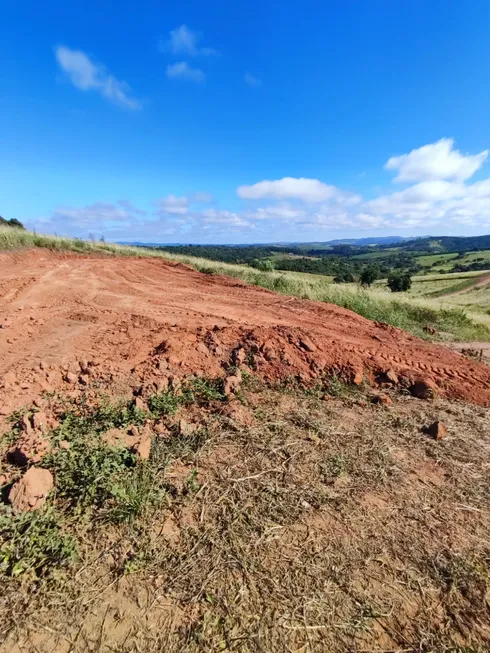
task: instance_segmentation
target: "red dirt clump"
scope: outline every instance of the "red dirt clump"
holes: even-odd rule
[[[231,364],[248,366],[270,382],[294,377],[307,385],[325,374],[337,374],[340,378],[358,383],[386,376],[408,386],[421,379],[436,384],[440,394],[490,406],[490,368],[442,347],[430,344],[388,325],[373,322],[335,305],[286,297],[222,276],[200,274],[185,266],[158,259],[87,256],[39,250],[0,254],[0,414],[4,415],[39,396],[40,392],[63,388],[74,396],[92,382],[111,384],[114,394],[123,388],[138,388],[141,394],[171,386],[186,374],[222,376]]]

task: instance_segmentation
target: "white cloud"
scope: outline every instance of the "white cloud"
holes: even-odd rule
[[[108,238],[167,242],[170,235],[175,242],[231,242],[251,240],[254,228],[256,240],[266,241],[312,239],[321,235],[323,240],[333,235],[382,233],[391,234],[405,230],[411,234],[459,232],[465,234],[482,232],[490,229],[490,178],[471,183],[456,177],[445,179],[425,179],[397,191],[365,200],[355,194],[315,179],[286,177],[275,181],[265,180],[249,186],[242,186],[237,189],[237,195],[248,203],[243,207],[220,208],[216,205],[208,206],[216,200],[208,193],[202,192],[181,196],[170,194],[158,200],[151,215],[136,207],[128,200],[120,200],[114,203],[98,202],[80,208],[66,207],[58,209],[49,217],[30,224],[37,229],[73,235],[104,234]]]
[[[136,207],[128,200],[119,200],[117,203],[118,205],[123,207],[129,214],[140,215],[138,216],[143,216],[147,215],[147,212]]]
[[[100,201],[81,207],[58,207],[50,216],[27,222],[30,228],[48,232],[74,236],[86,237],[91,233],[106,235],[115,229],[129,230],[132,228],[137,229],[136,225],[142,223],[141,217],[147,213],[135,207],[127,200],[121,200],[115,203],[104,202]]]
[[[205,80],[205,74],[201,69],[192,67],[185,61],[168,65],[166,69],[167,77],[171,79],[183,79],[192,81],[198,83],[203,83]]]
[[[141,109],[142,105],[140,101],[131,96],[131,89],[126,82],[118,80],[108,72],[104,66],[93,61],[84,52],[59,45],[55,50],[55,56],[60,67],[74,86],[84,91],[94,90],[113,103],[126,108],[134,110]]]
[[[245,217],[256,220],[268,220],[273,219],[288,221],[293,221],[306,215],[305,210],[293,207],[286,203],[283,203],[259,208],[255,210],[246,212]]]
[[[464,155],[458,150],[454,150],[454,138],[443,138],[436,142],[413,150],[407,154],[391,157],[385,165],[386,170],[399,171],[394,182],[428,181],[450,179],[458,181],[463,181],[469,178],[481,167],[488,157],[488,149],[474,155]]]
[[[197,217],[202,218],[202,222],[206,225],[220,225],[232,227],[238,227],[253,228],[254,225],[249,221],[246,220],[238,214],[230,211],[213,209],[209,209],[200,213]]]
[[[167,214],[182,215],[189,213],[189,201],[187,197],[178,197],[172,194],[171,194],[166,197],[162,199],[157,202],[159,208],[158,213],[162,214],[169,213]]]
[[[249,186],[240,186],[237,190],[238,196],[243,199],[294,199],[301,200],[305,202],[319,202],[329,200],[340,201],[353,201],[357,202],[359,198],[353,194],[344,192],[334,186],[326,184],[316,179],[286,177],[282,179],[273,181],[265,180]]]
[[[197,46],[200,39],[200,34],[192,30],[184,24],[170,31],[168,40],[160,43],[160,50],[165,51],[169,51],[175,55],[179,56],[183,55],[192,56],[202,55],[207,56],[212,55],[216,55],[217,51],[212,48]]]
[[[262,80],[251,74],[247,72],[246,74],[245,72],[244,80],[247,85],[253,87],[257,87],[262,85]]]

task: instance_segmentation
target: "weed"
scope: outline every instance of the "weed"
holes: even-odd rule
[[[45,459],[44,464],[55,472],[56,480],[57,496],[66,499],[71,507],[80,512],[89,507],[103,507],[110,499],[114,501],[116,497],[114,493],[122,476],[130,473],[128,468],[135,467],[136,459],[134,455],[122,448],[108,446],[96,437],[91,439],[83,438],[71,442],[69,448],[56,450]]]
[[[201,485],[197,481],[198,472],[196,469],[192,469],[186,481],[186,489],[187,493],[195,493],[200,489]]]
[[[174,415],[179,406],[179,397],[173,391],[164,391],[166,392],[156,393],[151,395],[148,400],[148,405],[149,409],[154,416],[169,415]]]
[[[200,377],[196,377],[183,384],[179,394],[173,391],[167,391],[160,393],[151,395],[148,401],[148,405],[151,412],[154,416],[169,415],[175,414],[180,405],[189,405],[195,403],[202,405],[207,404],[213,401],[222,401],[224,397],[222,390],[223,383],[221,379],[208,379]]]
[[[340,380],[337,375],[333,375],[324,379],[323,383],[325,391],[330,395],[336,397],[344,395],[346,391],[346,386]]]
[[[213,401],[220,401],[224,399],[224,395],[222,391],[223,381],[220,379],[208,379],[200,377],[196,377],[184,385],[182,392],[182,401],[184,404],[199,403],[199,404],[206,403]]]
[[[15,577],[31,572],[38,576],[44,575],[53,567],[65,565],[76,558],[77,554],[76,543],[73,537],[64,533],[60,525],[60,517],[51,506],[43,511],[26,512],[15,516],[5,506],[1,506],[0,517],[0,571],[9,576]]]
[[[89,407],[83,404],[73,409],[67,410],[62,417],[62,424],[53,434],[54,440],[66,440],[70,442],[84,436],[102,433],[112,428],[124,428],[131,425],[143,425],[148,416],[146,412],[134,406],[133,401],[121,402],[113,404],[103,399],[96,407]]]
[[[328,481],[332,478],[337,478],[347,473],[351,465],[351,462],[348,455],[344,453],[336,453],[334,454],[330,454],[326,459],[323,464],[320,465],[321,471],[325,479]]]
[[[164,492],[157,486],[157,470],[148,463],[140,462],[130,472],[117,477],[111,488],[113,506],[108,509],[107,520],[114,522],[132,522],[146,510],[151,507],[161,503],[164,498]]]

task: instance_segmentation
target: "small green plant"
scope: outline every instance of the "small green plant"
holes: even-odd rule
[[[329,454],[321,466],[321,470],[324,477],[327,481],[333,478],[337,478],[347,473],[350,466],[350,461],[348,456],[342,453]]]
[[[186,481],[186,488],[187,492],[192,494],[196,492],[200,489],[201,485],[197,481],[198,472],[196,469],[192,469]]]
[[[324,388],[327,393],[335,397],[340,396],[344,394],[346,389],[345,385],[341,382],[337,375],[333,374],[335,375],[330,376],[324,380]]]
[[[221,401],[224,397],[222,390],[222,379],[208,379],[200,377],[196,377],[184,385],[182,392],[182,401],[184,404],[199,403],[205,403],[213,401]]]
[[[133,454],[122,448],[109,446],[95,436],[91,438],[81,438],[71,442],[69,448],[56,450],[45,459],[44,464],[53,470],[56,476],[56,484],[57,496],[66,500],[71,508],[78,512],[91,507],[101,507],[116,499],[115,489],[122,476],[129,473],[136,464],[136,459]]]
[[[0,518],[0,570],[8,576],[16,577],[28,573],[32,573],[38,576],[45,575],[51,568],[67,564],[77,557],[76,539],[65,533],[60,525],[60,517],[51,506],[44,510],[40,510],[13,515],[7,507],[1,505]]]
[[[163,490],[158,487],[157,476],[158,471],[148,462],[139,462],[134,469],[125,474],[118,476],[111,487],[112,504],[107,513],[107,520],[114,522],[132,522],[146,510],[151,507],[161,503],[165,496]]]
[[[164,391],[166,392],[156,393],[151,395],[148,400],[148,406],[152,414],[156,416],[167,415],[174,415],[179,406],[179,397],[173,391]]]
[[[83,404],[67,410],[63,416],[61,425],[53,434],[54,440],[66,440],[70,442],[84,436],[103,433],[112,428],[123,428],[133,425],[143,425],[148,416],[147,412],[135,407],[133,401],[121,402],[113,405],[107,401],[103,401],[93,408]]]

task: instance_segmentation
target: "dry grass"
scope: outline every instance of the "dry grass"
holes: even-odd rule
[[[72,522],[62,525],[79,540],[80,561],[62,575],[23,581],[3,578],[1,651],[133,652],[188,651],[425,651],[487,651],[490,640],[490,477],[486,462],[490,448],[489,410],[443,401],[431,404],[399,395],[388,409],[367,403],[361,391],[346,389],[324,402],[319,393],[266,388],[255,382],[243,393],[239,409],[255,419],[248,427],[222,414],[227,404],[213,401],[199,410],[207,429],[198,437],[173,436],[155,441],[152,453],[153,474],[167,498],[131,525]],[[448,424],[448,439],[436,443],[425,435],[422,428],[438,417]]]

